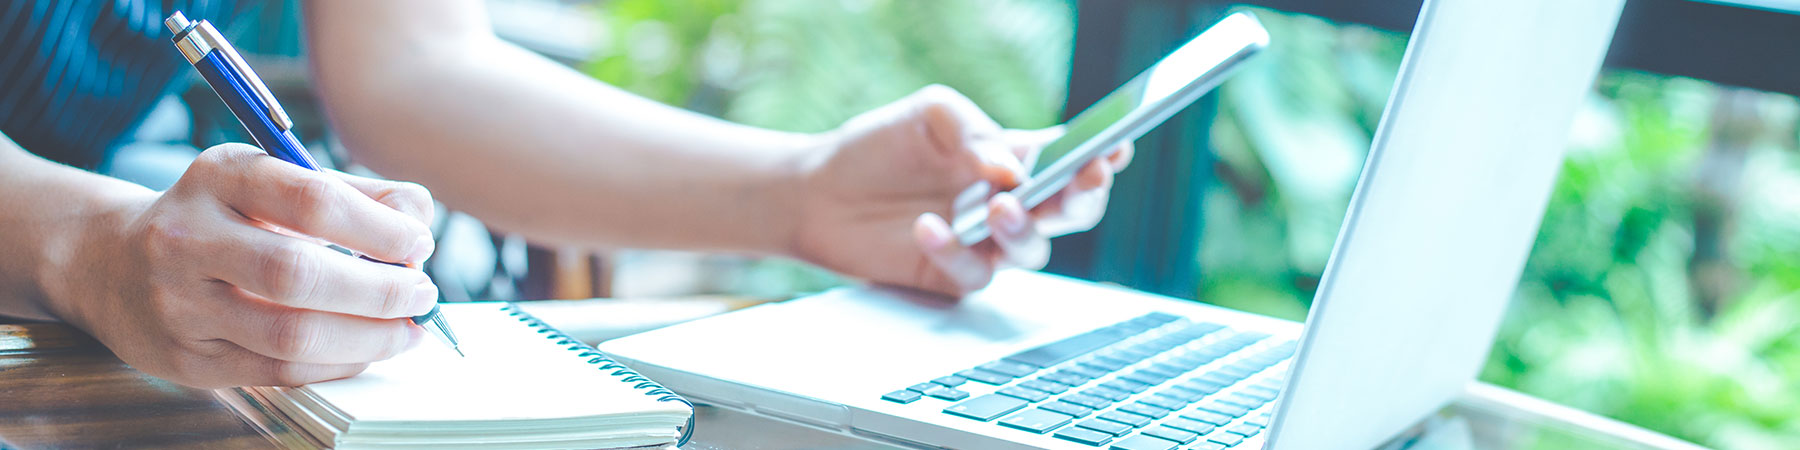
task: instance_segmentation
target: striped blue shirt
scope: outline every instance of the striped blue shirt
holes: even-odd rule
[[[49,159],[89,170],[95,169],[161,97],[169,92],[177,75],[189,76],[184,59],[172,45],[162,19],[178,9],[191,19],[227,23],[246,12],[244,3],[225,0],[0,0],[0,131],[26,150]]]

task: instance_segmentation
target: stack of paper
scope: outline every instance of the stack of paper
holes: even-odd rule
[[[303,432],[318,445],[343,448],[659,448],[675,444],[691,422],[692,408],[687,402],[504,303],[444,304],[442,312],[459,338],[465,358],[438,342],[426,342],[397,357],[371,365],[367,371],[354,377],[293,388],[269,387],[242,388],[230,394],[255,403],[235,402],[240,414],[279,421]]]

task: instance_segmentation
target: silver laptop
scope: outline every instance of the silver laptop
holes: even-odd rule
[[[873,287],[848,288],[717,316],[606,342],[599,348],[643,374],[697,401],[734,408],[887,443],[918,448],[1201,449],[1236,448],[1292,450],[1373,448],[1420,421],[1460,394],[1484,359],[1532,242],[1558,168],[1572,116],[1595,78],[1623,0],[1427,0],[1421,14],[1307,322],[1301,324],[1076,280],[1023,271],[1001,272],[991,286],[960,301]],[[1154,220],[1147,217],[1111,217],[1106,220]]]

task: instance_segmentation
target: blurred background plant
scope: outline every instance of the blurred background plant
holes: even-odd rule
[[[1800,195],[1800,160],[1796,160],[1800,106],[1790,97],[1647,73],[1605,71],[1573,128],[1569,153],[1523,278],[1481,379],[1707,445],[1725,448],[1796,448],[1800,435]],[[931,82],[954,86],[1008,127],[1033,128],[1057,123],[1067,87],[1073,26],[1072,5],[1058,0],[979,0],[794,2],[779,0],[614,0],[596,3],[601,45],[583,71],[653,99],[744,123],[795,131],[822,131]],[[1262,10],[1276,40],[1275,52],[1225,85],[1212,134],[1217,179],[1203,195],[1207,227],[1193,256],[1202,262],[1198,300],[1296,320],[1304,318],[1404,51],[1405,35]],[[620,255],[616,292],[627,296],[682,285],[689,289],[767,296],[791,295],[840,284],[844,281],[796,262],[730,256],[627,252]],[[679,264],[702,268],[699,275],[664,284],[651,282]]]

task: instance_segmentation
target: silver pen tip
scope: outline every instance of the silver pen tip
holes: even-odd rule
[[[459,341],[451,330],[447,322],[443,317],[443,314],[440,312],[432,315],[429,319],[446,343],[462,357],[467,357],[460,349]]]

